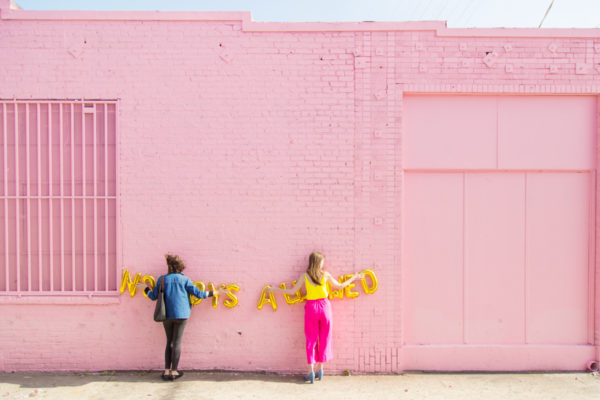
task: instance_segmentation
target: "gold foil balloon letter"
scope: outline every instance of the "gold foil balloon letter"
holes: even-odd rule
[[[356,286],[354,282],[350,284],[344,288],[344,292],[347,298],[354,298],[359,296],[359,293],[357,292],[352,291],[352,289]],[[354,275],[355,274],[347,274],[342,277],[341,278],[340,283],[345,282],[351,279]]]
[[[301,290],[298,290],[295,295],[295,297],[291,297],[291,296],[284,293],[285,294],[283,294],[287,304],[293,304],[304,301],[305,299],[302,295],[302,294]],[[281,283],[280,286],[283,290],[286,290],[287,288],[285,283]],[[297,281],[293,280],[291,287],[295,286],[295,285]]]
[[[147,284],[148,287],[149,285],[150,290],[153,290],[156,285],[156,283],[155,278],[151,275],[144,275],[141,280],[142,282]],[[148,298],[148,297],[145,290],[142,291],[144,297]]]
[[[238,304],[238,297],[231,292],[236,292],[240,290],[239,286],[236,284],[229,284],[227,285],[226,285],[228,299],[224,300],[224,305],[229,308],[233,308],[234,307]]]
[[[200,303],[203,299],[198,298],[192,295],[190,295],[190,302],[192,306],[194,306]],[[205,287],[206,289],[204,282],[200,281],[195,281],[194,284],[200,291],[205,291]]]
[[[122,294],[127,286],[131,297],[134,297],[137,291],[136,284],[140,282],[142,278],[141,273],[136,273],[132,281],[128,269],[123,269],[121,286],[120,291]]]
[[[329,281],[327,281],[327,287],[329,295],[328,298],[331,299],[336,298],[343,299],[344,295],[344,290],[342,289],[334,290],[331,285]],[[340,284],[342,281],[343,276],[342,275],[339,279]]]
[[[213,308],[217,308],[218,305],[219,295],[214,295],[213,293],[212,302],[212,306]],[[215,285],[211,282],[210,281],[208,285],[209,291],[216,291],[216,289]],[[223,285],[219,286],[222,287]]]
[[[371,294],[375,292],[377,290],[378,286],[378,282],[377,278],[375,274],[372,270],[368,269],[367,269],[360,272],[366,276],[360,280],[365,294]],[[371,286],[368,286],[366,278],[369,277],[371,281]]]
[[[267,290],[270,286],[268,285],[263,288],[257,307],[260,311],[261,310],[264,304],[267,303],[271,305],[274,311],[278,310],[277,309],[277,305],[273,292]]]

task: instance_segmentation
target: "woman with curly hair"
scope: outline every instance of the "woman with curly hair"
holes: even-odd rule
[[[166,335],[165,362],[165,368],[164,372],[161,376],[163,380],[173,380],[181,378],[184,373],[178,370],[178,365],[180,357],[182,339],[184,330],[191,311],[190,294],[202,300],[213,295],[225,294],[225,289],[219,289],[215,291],[202,291],[197,288],[189,278],[185,276],[182,272],[185,268],[185,264],[179,256],[170,254],[165,255],[168,270],[167,275],[160,276],[153,290],[149,286],[144,289],[147,296],[152,300],[158,299],[159,289],[162,282],[166,312],[166,319],[163,324]]]

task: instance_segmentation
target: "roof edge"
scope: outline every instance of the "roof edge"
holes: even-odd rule
[[[240,21],[243,31],[254,32],[348,32],[391,31],[435,31],[438,36],[453,37],[600,37],[600,29],[596,28],[448,28],[445,21],[413,21],[379,22],[370,21],[356,22],[257,22],[252,20],[251,12],[245,11],[88,11],[62,10],[58,11],[34,10],[18,10],[0,7],[0,16],[0,20],[24,20],[99,21],[103,20],[120,21]],[[0,1],[0,6],[5,4]]]

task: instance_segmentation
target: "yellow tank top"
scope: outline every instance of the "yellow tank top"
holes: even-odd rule
[[[306,295],[306,300],[315,300],[327,298],[328,296],[327,286],[325,284],[325,277],[324,275],[321,281],[321,285],[316,285],[312,284],[312,280],[305,273],[305,285],[307,294]]]

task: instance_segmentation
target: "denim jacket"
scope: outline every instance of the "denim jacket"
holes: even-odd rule
[[[190,294],[198,298],[203,299],[209,297],[209,292],[200,290],[194,285],[190,279],[181,273],[170,273],[159,278],[156,285],[153,290],[146,288],[145,291],[148,297],[152,300],[157,300],[161,280],[164,279],[164,295],[167,319],[188,319],[191,311]]]

